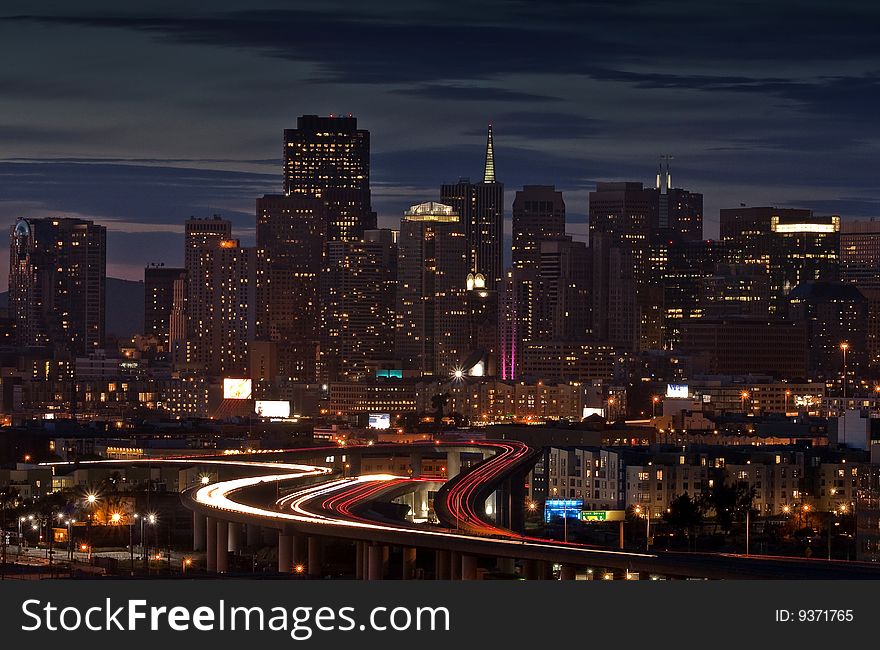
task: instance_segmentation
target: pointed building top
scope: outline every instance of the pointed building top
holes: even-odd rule
[[[487,143],[485,164],[484,179],[485,183],[495,183],[494,152],[494,148],[491,122],[488,126]]]

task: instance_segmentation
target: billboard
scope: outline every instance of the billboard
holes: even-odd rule
[[[237,399],[241,400],[250,399],[252,394],[252,383],[251,379],[237,378],[223,378],[223,399]]]
[[[687,384],[667,384],[666,393],[666,398],[689,398],[689,388]]]
[[[259,416],[269,418],[290,418],[290,402],[285,400],[281,401],[273,400],[255,400],[255,413]]]
[[[391,425],[390,420],[390,414],[388,413],[373,414],[371,413],[368,418],[368,427],[378,429],[389,429]]]

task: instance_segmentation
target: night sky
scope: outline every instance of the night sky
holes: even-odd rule
[[[109,229],[108,275],[140,280],[146,262],[183,263],[183,219],[220,213],[232,219],[237,237],[252,244],[255,197],[280,190],[281,132],[301,114],[353,113],[372,134],[372,186],[381,226],[395,227],[405,206],[438,197],[439,183],[481,176],[486,124],[494,124],[497,178],[506,184],[508,212],[514,191],[524,183],[554,183],[565,192],[570,232],[584,238],[588,195],[597,180],[653,180],[660,154],[673,154],[673,184],[705,193],[706,236],[717,236],[718,208],[745,204],[807,207],[848,217],[880,215],[877,118],[880,113],[880,7],[866,2],[740,2],[611,0],[604,1],[344,2],[43,2],[4,0],[0,9],[0,219],[0,288],[6,285],[9,225],[19,216],[78,216],[98,220]]]

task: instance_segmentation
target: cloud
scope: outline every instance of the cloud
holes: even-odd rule
[[[389,92],[393,94],[412,96],[429,99],[452,101],[510,102],[553,102],[562,101],[558,97],[489,86],[434,83],[436,84],[420,84],[405,88],[394,89]]]

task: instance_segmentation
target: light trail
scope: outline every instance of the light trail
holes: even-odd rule
[[[280,524],[286,522],[330,527],[342,527],[358,530],[420,535],[436,544],[436,540],[463,540],[485,542],[519,548],[524,546],[535,547],[545,550],[575,550],[579,548],[592,554],[641,559],[657,558],[654,554],[603,549],[551,542],[522,537],[509,537],[488,539],[484,536],[446,531],[428,530],[391,524],[377,523],[364,519],[352,519],[334,514],[315,513],[306,506],[311,502],[349,488],[361,489],[366,484],[384,484],[383,489],[400,483],[418,479],[385,474],[367,475],[332,480],[301,489],[278,500],[277,505],[285,510],[280,511],[251,505],[234,500],[231,495],[242,490],[268,483],[283,481],[304,475],[277,474],[255,477],[248,477],[220,482],[198,489],[193,497],[197,503],[220,511],[272,520]],[[322,472],[312,472],[316,476]]]

